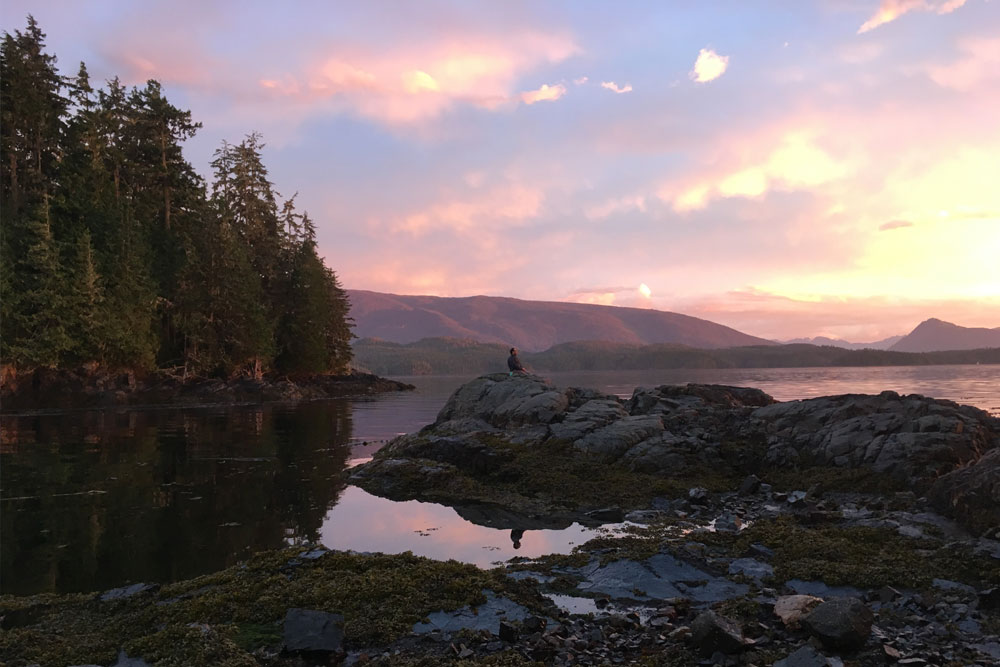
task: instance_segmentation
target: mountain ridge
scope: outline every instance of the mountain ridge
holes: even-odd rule
[[[778,345],[776,342],[753,336],[711,321],[668,311],[565,302],[537,301],[492,296],[446,297],[389,294],[364,290],[348,290],[356,336],[363,338],[377,338],[391,342],[405,344],[432,337],[468,338],[487,343],[502,343],[530,351],[542,351],[560,343],[584,340],[599,340],[620,343],[644,344],[673,343],[703,348],[720,348],[754,345]]]
[[[919,324],[909,333],[889,348],[890,351],[905,352],[933,352],[945,350],[964,350],[1000,347],[1000,328],[965,327],[935,318],[929,318]]]

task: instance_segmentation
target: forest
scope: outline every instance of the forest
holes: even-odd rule
[[[702,349],[673,344],[640,345],[597,341],[577,341],[556,345],[541,352],[521,352],[520,357],[531,369],[546,372],[664,369],[696,369],[873,366],[909,366],[951,364],[1000,364],[1000,348],[919,353],[894,352],[874,349],[853,350],[804,344]],[[507,345],[451,338],[427,338],[408,345],[364,337],[354,344],[354,364],[376,374],[394,376],[427,375],[469,375],[506,371]]]
[[[236,377],[293,376],[346,373],[352,358],[348,296],[318,254],[315,225],[306,212],[297,211],[294,196],[284,199],[276,192],[262,159],[263,138],[252,132],[237,143],[222,142],[211,161],[211,182],[207,182],[183,156],[182,145],[202,127],[189,112],[171,105],[157,80],[129,89],[116,77],[96,87],[82,62],[74,76],[60,75],[38,23],[29,15],[25,30],[3,34],[0,64],[0,212],[0,358],[7,371],[79,367],[167,372],[180,377]]]

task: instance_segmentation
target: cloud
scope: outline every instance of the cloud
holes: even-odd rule
[[[712,197],[732,198],[737,197],[756,198],[775,188],[790,190],[809,189],[837,180],[847,175],[850,170],[849,162],[836,160],[815,142],[807,131],[790,131],[783,136],[777,146],[770,149],[763,160],[749,163],[734,171],[720,170],[713,174],[708,173],[694,180],[686,178],[677,183],[668,183],[661,188],[658,194],[660,198],[671,204],[675,211],[684,212],[704,208]],[[729,161],[721,161],[727,166]]]
[[[908,333],[920,322],[932,316],[964,326],[995,327],[1000,321],[1000,298],[970,299],[915,299],[892,296],[853,297],[836,294],[816,294],[807,299],[790,297],[761,288],[747,287],[725,293],[674,302],[671,309],[726,325],[751,334],[778,341],[801,336],[825,335],[855,342],[866,342]]]
[[[928,67],[928,74],[932,80],[940,86],[954,89],[963,92],[971,91],[991,80],[1000,78],[1000,38],[970,38],[960,42],[959,47],[966,56],[948,65]]]
[[[889,230],[907,227],[912,227],[913,223],[909,221],[903,220],[893,220],[888,222],[884,223],[879,226],[879,231],[887,231]]]
[[[728,66],[729,56],[721,56],[711,49],[701,49],[692,70],[689,75],[693,81],[701,83],[709,82],[718,78],[725,72]]]
[[[294,70],[288,70],[259,78],[259,93],[285,105],[292,104],[315,112],[347,110],[389,125],[408,125],[435,118],[461,104],[493,111],[521,101],[527,104],[558,99],[567,91],[564,85],[544,85],[536,90],[515,93],[512,89],[517,80],[526,73],[547,64],[562,62],[580,50],[571,38],[562,34],[547,34],[528,30],[501,39],[487,34],[454,37],[422,43],[401,42],[394,48],[340,44]]]
[[[646,213],[647,207],[646,197],[640,195],[609,199],[599,204],[584,207],[584,215],[587,219],[592,220],[604,219],[614,214],[635,210]]]
[[[540,88],[535,90],[522,92],[519,97],[525,104],[530,105],[542,101],[555,101],[562,97],[566,92],[566,87],[562,84],[557,84],[553,86],[543,84]]]
[[[857,30],[858,34],[862,34],[890,22],[911,11],[935,12],[940,15],[951,13],[964,5],[967,0],[882,0],[878,10]]]
[[[589,80],[590,79],[586,76],[582,76],[573,80],[574,85],[581,85],[586,84]]]
[[[884,222],[877,227],[880,232],[886,232],[892,229],[898,229],[902,227],[912,227],[913,223],[908,220],[891,220],[888,222]]]
[[[448,197],[417,212],[402,216],[389,225],[394,232],[402,231],[419,236],[435,230],[446,230],[462,233],[473,231],[480,233],[482,228],[493,222],[502,222],[507,226],[522,224],[539,214],[545,196],[541,189],[516,183],[506,183],[462,196]],[[484,233],[483,239],[493,238],[494,234]]]
[[[631,92],[633,90],[631,84],[626,84],[622,87],[619,87],[615,82],[609,81],[600,83],[601,87],[610,90],[615,93],[619,94]]]

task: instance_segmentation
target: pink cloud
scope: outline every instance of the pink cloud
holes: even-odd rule
[[[984,299],[910,299],[894,297],[845,297],[841,295],[824,295],[811,300],[794,299],[754,288],[747,288],[717,295],[698,298],[675,303],[675,308],[681,312],[718,322],[751,334],[775,340],[818,335],[817,332],[855,342],[866,342],[907,333],[923,320],[934,317],[969,327],[994,327],[1000,325],[1000,298]]]
[[[886,231],[899,228],[912,227],[914,223],[904,220],[893,220],[888,222],[884,223],[879,226],[879,231]]]
[[[292,98],[300,105],[322,109],[332,103],[386,124],[410,124],[434,118],[459,104],[495,110],[520,100],[528,104],[557,99],[567,92],[563,84],[545,85],[536,90],[515,94],[513,87],[518,78],[541,65],[563,61],[579,51],[574,41],[566,35],[524,31],[500,39],[488,34],[447,39],[423,44],[402,43],[397,48],[376,50],[362,47],[340,46],[297,71],[264,80],[290,82],[282,87],[261,83],[268,93]]]
[[[964,92],[972,90],[989,82],[1000,80],[1000,38],[968,38],[959,43],[959,48],[964,53],[963,57],[947,65],[936,65],[928,67],[928,74],[932,80],[940,86]]]
[[[561,84],[550,86],[544,83],[539,89],[522,92],[519,97],[525,104],[530,105],[542,101],[555,101],[562,97],[566,92],[566,87]]]
[[[721,77],[728,67],[729,57],[720,55],[713,50],[703,48],[700,51],[692,70],[689,75],[692,80],[698,83],[706,83]]]
[[[630,92],[633,90],[631,84],[626,84],[620,87],[615,82],[611,81],[606,81],[601,83],[601,87],[612,91],[617,94],[621,94]]]
[[[960,8],[965,4],[966,0],[882,0],[878,9],[858,30],[858,34],[864,33],[890,22],[911,11],[934,12],[941,15],[950,13]]]

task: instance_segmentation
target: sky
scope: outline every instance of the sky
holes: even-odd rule
[[[23,30],[27,13],[36,17],[65,75],[85,61],[95,82],[117,75],[130,86],[160,80],[169,99],[205,126],[185,146],[186,157],[207,178],[213,150],[257,130],[265,139],[264,159],[277,190],[307,211],[317,224],[320,251],[346,288],[445,296],[487,295],[651,308],[686,313],[771,339],[824,335],[863,343],[906,332],[931,316],[966,326],[1000,327],[1000,0],[834,0],[751,2],[434,1],[300,2],[6,0],[0,7],[0,28]]]

